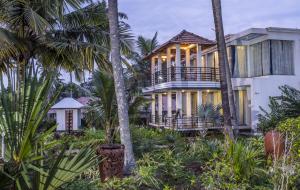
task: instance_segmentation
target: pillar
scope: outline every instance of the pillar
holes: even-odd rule
[[[203,91],[199,90],[197,92],[197,104],[198,106],[202,105],[202,92]]]
[[[192,115],[192,98],[191,93],[192,92],[188,91],[186,93],[186,113],[187,117],[191,117]]]
[[[197,53],[196,57],[197,63],[197,67],[201,67],[202,66],[201,61],[202,63],[202,54],[201,45],[197,44]]]
[[[159,122],[161,125],[162,119],[162,115],[163,107],[163,103],[162,98],[163,100],[162,95],[162,93],[159,93],[158,96],[158,110]]]
[[[176,44],[176,55],[175,59],[176,71],[175,70],[176,74],[176,79],[177,81],[181,81],[181,55],[180,48],[180,44]]]
[[[167,115],[168,117],[172,117],[172,92],[168,92],[167,97]]]
[[[162,58],[160,52],[158,55],[158,71],[161,71],[162,69]]]
[[[167,81],[171,81],[171,48],[167,48]]]
[[[151,122],[154,123],[155,123],[155,94],[152,94],[151,110]]]
[[[176,94],[176,113],[179,109],[180,111],[180,117],[182,113],[182,92],[181,91],[177,91]]]
[[[151,81],[152,85],[156,84],[154,83],[155,79],[155,59],[153,56],[151,59]]]
[[[190,67],[190,50],[188,47],[186,50],[186,67]]]

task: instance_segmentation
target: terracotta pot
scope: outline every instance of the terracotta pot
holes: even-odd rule
[[[124,150],[125,146],[120,144],[104,144],[97,147],[97,153],[100,157],[101,161],[99,165],[99,169],[100,173],[101,181],[104,182],[113,177],[123,178],[124,155]]]
[[[268,132],[267,132],[265,136],[264,135],[264,139],[265,153],[267,157],[272,156],[273,160],[275,157],[276,159],[280,157],[284,152],[285,147],[284,138],[283,134],[282,134],[279,132],[273,130]]]

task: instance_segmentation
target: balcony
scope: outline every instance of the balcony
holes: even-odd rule
[[[169,117],[163,116],[159,116],[155,115],[157,116],[150,116],[150,121],[149,125],[155,127],[160,127],[168,129],[170,129],[178,131],[198,131],[212,129],[221,129],[223,128],[222,124],[218,125],[213,123],[213,122],[208,121],[204,121],[200,118],[196,116],[186,117],[187,116],[179,117],[174,117],[176,116]]]
[[[165,69],[163,69],[152,74],[151,79],[151,85],[143,89],[143,93],[149,93],[166,89],[174,89],[178,88],[183,89],[198,89],[205,88],[220,88],[220,76],[219,69],[214,67],[172,67]]]

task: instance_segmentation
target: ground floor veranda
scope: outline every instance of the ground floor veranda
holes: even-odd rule
[[[164,92],[154,93],[151,94],[151,114],[149,124],[150,126],[167,128],[181,131],[190,130],[217,129],[222,129],[222,124],[216,124],[210,121],[203,121],[203,117],[199,117],[199,106],[206,104],[221,105],[221,91],[217,89],[204,89],[206,90],[194,89],[195,90],[188,89],[184,90],[180,89],[174,90],[168,90]],[[235,96],[238,121],[239,128],[248,128],[250,125],[250,101],[246,90],[235,90]]]

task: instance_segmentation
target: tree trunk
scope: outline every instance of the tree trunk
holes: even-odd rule
[[[111,60],[113,69],[113,73],[115,86],[115,90],[117,99],[118,107],[118,114],[120,129],[120,133],[121,143],[125,145],[124,172],[129,174],[135,166],[135,160],[134,158],[129,125],[128,108],[125,90],[123,74],[123,69],[121,63],[120,50],[120,46],[118,26],[118,4],[117,0],[108,0],[108,11],[109,23],[110,33],[111,55]]]
[[[222,99],[222,103],[224,118],[224,124],[225,132],[233,141],[234,137],[232,126],[231,116],[232,116],[231,112],[235,111],[234,106],[234,105],[231,81],[230,71],[228,63],[226,47],[223,28],[222,17],[221,8],[221,4],[220,0],[212,0],[213,15],[214,15],[215,30],[217,43],[219,59],[220,78],[221,88]]]

